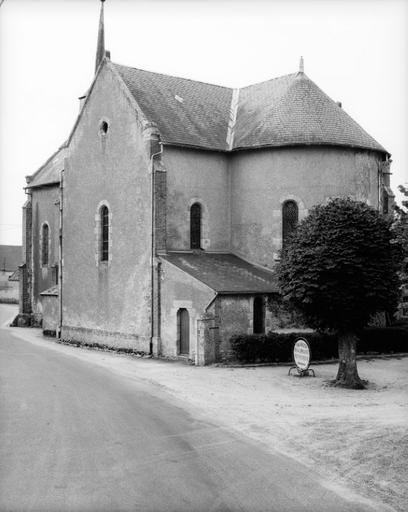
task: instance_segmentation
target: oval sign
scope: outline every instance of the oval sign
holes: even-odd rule
[[[308,369],[310,363],[311,357],[311,352],[309,344],[305,338],[299,338],[295,343],[293,349],[293,355],[294,361],[298,369],[304,371]]]

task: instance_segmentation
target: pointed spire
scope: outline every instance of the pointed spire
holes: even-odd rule
[[[304,61],[303,56],[300,57],[299,68],[299,73],[304,73]]]
[[[95,69],[95,74],[101,62],[105,56],[105,48],[104,25],[104,1],[106,0],[101,0],[100,18],[99,22],[98,37],[96,54]]]

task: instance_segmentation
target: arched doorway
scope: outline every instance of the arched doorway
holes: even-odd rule
[[[178,344],[178,348],[179,354],[185,355],[189,355],[189,347],[190,329],[189,314],[186,308],[180,308],[177,313],[177,324]]]

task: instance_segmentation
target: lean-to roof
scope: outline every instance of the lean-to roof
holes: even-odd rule
[[[265,269],[251,264],[240,258],[230,253],[210,253],[202,251],[195,252],[169,252],[165,255],[159,256],[164,260],[168,261],[196,279],[202,282],[219,294],[244,294],[267,293],[276,293],[278,290],[276,274],[271,271]]]
[[[64,167],[64,158],[65,158],[67,149],[65,145],[64,145],[55,152],[34,174],[29,177],[29,181],[26,188],[32,188],[44,186],[48,186],[54,184],[58,184],[60,181],[60,174]]]

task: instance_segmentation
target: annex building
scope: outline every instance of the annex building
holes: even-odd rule
[[[151,72],[114,63],[104,48],[103,6],[102,2],[95,77],[82,101],[79,115],[66,143],[35,173],[27,178],[23,244],[25,261],[21,269],[20,323],[41,322],[44,330],[57,333],[62,339],[137,350],[165,357],[186,357],[201,365],[221,360],[228,354],[230,336],[239,333],[259,333],[291,325],[291,318],[281,310],[274,268],[286,237],[312,206],[337,196],[351,196],[386,212],[393,195],[389,187],[390,154],[304,73],[302,61],[298,72],[239,89],[234,89]]]

